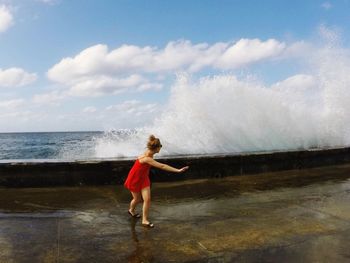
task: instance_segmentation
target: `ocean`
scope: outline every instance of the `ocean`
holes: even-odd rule
[[[17,159],[66,159],[71,160],[92,158],[96,157],[95,152],[95,142],[105,133],[101,132],[41,132],[37,133],[0,133],[0,160]]]

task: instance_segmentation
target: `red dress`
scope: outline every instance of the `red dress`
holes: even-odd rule
[[[138,159],[137,159],[134,164],[129,173],[124,185],[126,188],[133,192],[139,192],[144,188],[149,187],[150,185],[149,175],[150,165],[146,163],[140,163]]]

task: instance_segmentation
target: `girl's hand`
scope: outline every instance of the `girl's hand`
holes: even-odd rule
[[[180,169],[179,168],[179,173],[185,172],[185,171],[189,169],[189,166],[185,166],[187,167],[184,167]]]

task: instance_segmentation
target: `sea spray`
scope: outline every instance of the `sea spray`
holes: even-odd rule
[[[105,132],[103,136],[97,137],[95,139],[95,157],[101,158],[116,157],[121,157],[136,156],[140,153],[145,149],[145,140],[147,140],[147,132],[142,131],[145,129],[134,129],[130,130],[126,129],[122,129],[120,130],[110,130]]]
[[[198,79],[185,74],[180,74],[171,89],[171,93],[168,104],[163,112],[149,125],[129,132],[107,132],[96,142],[95,151],[96,157],[109,157],[136,156],[144,150],[147,139],[150,134],[154,134],[161,139],[163,146],[161,155],[235,153],[257,151],[276,151],[345,146],[350,145],[350,61],[349,50],[343,49],[335,45],[326,45],[309,54],[307,74],[301,73],[288,78],[272,85],[265,85],[261,82],[237,77],[232,74],[225,74],[202,77]]]

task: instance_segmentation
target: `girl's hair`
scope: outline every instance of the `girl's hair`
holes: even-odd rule
[[[157,138],[153,135],[150,135],[147,145],[147,148],[150,150],[154,150],[160,147],[162,147],[162,143],[161,145],[159,138]]]

